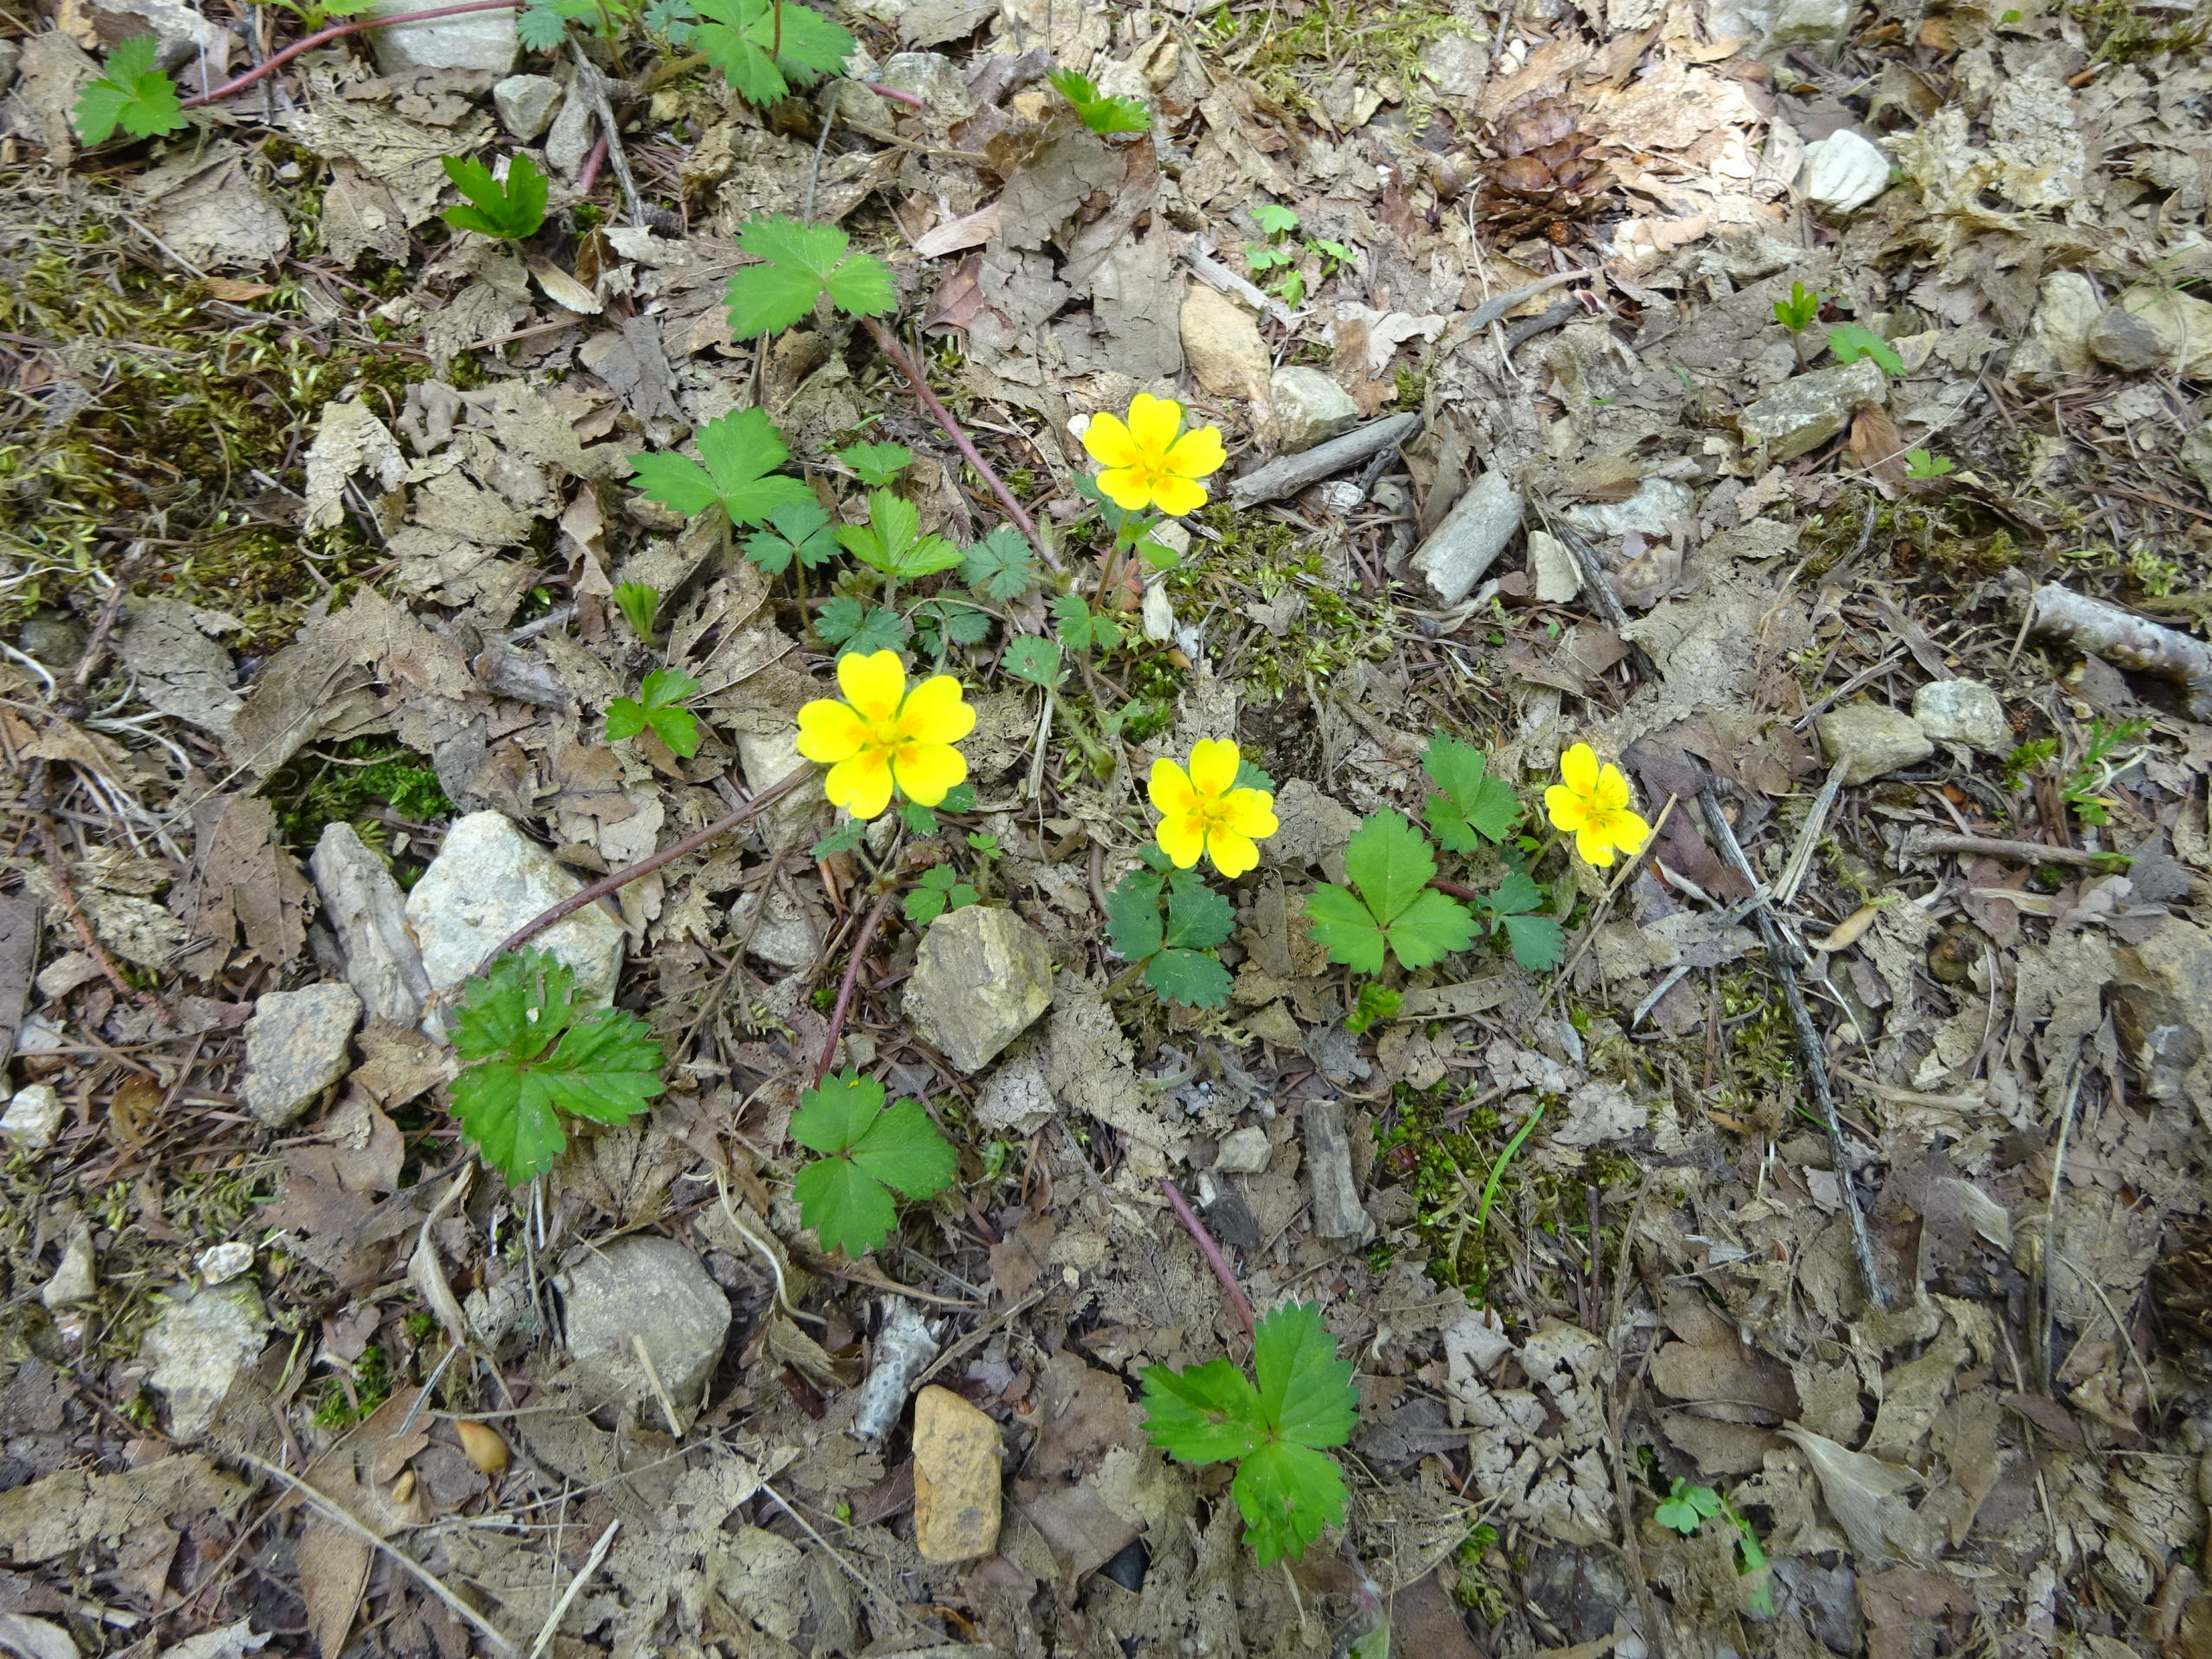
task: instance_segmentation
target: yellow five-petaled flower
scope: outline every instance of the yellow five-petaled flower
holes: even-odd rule
[[[1227,459],[1221,433],[1214,425],[1182,432],[1184,409],[1179,403],[1141,392],[1130,402],[1126,420],[1104,412],[1093,417],[1083,436],[1084,448],[1102,466],[1097,480],[1100,489],[1119,508],[1132,512],[1155,506],[1168,515],[1186,515],[1206,503],[1208,492],[1198,481],[1219,470]]]
[[[799,710],[797,750],[807,759],[831,765],[823,787],[829,800],[861,820],[884,813],[895,790],[924,807],[936,807],[968,775],[967,761],[954,745],[971,733],[977,717],[952,676],[928,677],[909,691],[904,666],[897,652],[886,650],[870,654],[849,653],[837,662],[837,677],[846,700],[816,699]]]
[[[1561,783],[1547,787],[1545,803],[1551,823],[1558,831],[1573,835],[1580,857],[1595,866],[1611,866],[1617,851],[1632,856],[1641,851],[1652,833],[1645,820],[1630,808],[1631,787],[1618,767],[1600,763],[1590,745],[1578,742],[1560,756]]]
[[[1238,745],[1228,740],[1202,740],[1193,746],[1188,770],[1166,757],[1154,761],[1148,789],[1151,804],[1163,816],[1156,830],[1157,843],[1178,868],[1191,868],[1203,854],[1210,857],[1223,876],[1234,879],[1255,868],[1259,859],[1255,842],[1275,834],[1279,827],[1270,792],[1235,786],[1241,762]]]

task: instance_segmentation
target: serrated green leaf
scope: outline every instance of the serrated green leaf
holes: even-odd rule
[[[890,486],[913,461],[913,453],[909,447],[895,443],[879,442],[853,445],[838,452],[838,458],[854,472],[864,485],[872,488]]]
[[[1426,839],[1402,814],[1386,810],[1370,814],[1346,844],[1345,861],[1347,875],[1378,923],[1387,926],[1416,903],[1437,872],[1436,860]]]
[[[1092,131],[1101,134],[1120,132],[1144,132],[1151,126],[1151,115],[1141,102],[1132,97],[1104,95],[1088,78],[1070,70],[1054,70],[1047,75],[1050,83],[1066,99],[1080,120]]]
[[[809,857],[817,860],[826,859],[837,854],[857,852],[865,843],[865,832],[861,825],[856,822],[847,824],[832,832],[815,844],[809,851]]]
[[[1314,939],[1324,948],[1330,960],[1368,975],[1381,973],[1385,961],[1386,937],[1364,903],[1349,890],[1329,884],[1319,884],[1307,897],[1304,911]]]
[[[1147,1367],[1139,1377],[1146,1410],[1145,1432],[1151,1442],[1180,1461],[1200,1465],[1246,1456],[1264,1443],[1265,1430],[1260,1421],[1258,1396],[1250,1380],[1229,1360],[1218,1359],[1177,1372],[1158,1364]]]
[[[526,154],[518,153],[511,159],[505,181],[496,180],[484,163],[475,157],[440,159],[446,175],[472,205],[451,207],[441,215],[447,224],[499,239],[521,240],[535,234],[543,224],[548,197],[548,184]]]
[[[1146,965],[1145,976],[1147,986],[1163,1000],[1193,1008],[1220,1008],[1227,1003],[1232,983],[1231,975],[1211,951],[1170,947],[1160,950]]]
[[[1049,689],[1058,686],[1066,677],[1061,650],[1055,643],[1034,635],[1020,635],[1009,641],[1001,660],[1002,668],[1016,677]]]
[[[853,49],[853,38],[844,29],[794,0],[782,0],[780,19],[769,0],[696,0],[693,10],[705,21],[693,26],[692,42],[740,94],[755,104],[766,105],[783,99],[795,83],[802,86],[837,69]]]
[[[136,139],[173,133],[186,125],[173,82],[153,65],[159,44],[155,35],[134,36],[117,45],[107,55],[101,75],[86,87],[76,103],[72,120],[81,140],[88,146],[103,143],[120,127]]]
[[[1523,913],[1535,910],[1545,898],[1544,890],[1522,867],[1510,867],[1485,901],[1486,908],[1500,917]]]
[[[1111,649],[1120,642],[1119,628],[1110,616],[1093,612],[1082,596],[1072,593],[1058,595],[1049,606],[1061,640],[1070,649],[1083,653]]]
[[[835,558],[838,549],[829,515],[816,500],[808,500],[779,505],[744,542],[745,555],[751,562],[771,574],[782,574],[795,561],[811,570]]]
[[[955,1153],[919,1103],[910,1099],[898,1101],[872,1121],[848,1153],[858,1167],[894,1190],[913,1199],[931,1198],[951,1184],[957,1170]]]
[[[532,4],[526,7],[516,18],[517,37],[524,48],[532,51],[548,51],[561,45],[567,35],[564,19],[550,5]]]
[[[934,810],[918,802],[908,800],[901,803],[897,809],[902,821],[912,835],[919,839],[936,835],[938,828],[937,818]]]
[[[912,580],[959,565],[964,556],[945,538],[920,533],[918,507],[885,489],[870,491],[870,523],[866,526],[844,526],[837,530],[838,541],[857,558],[882,573],[904,580]]]
[[[1391,952],[1404,969],[1412,969],[1431,965],[1447,956],[1468,948],[1476,936],[1479,925],[1472,911],[1456,899],[1433,889],[1424,889],[1385,930]]]
[[[1264,202],[1254,205],[1250,210],[1253,219],[1263,234],[1273,236],[1286,234],[1295,230],[1300,223],[1299,216],[1294,210],[1276,203]]]
[[[819,504],[802,481],[775,473],[789,457],[782,438],[764,412],[756,407],[731,412],[705,424],[696,435],[701,462],[674,454],[645,452],[629,456],[633,483],[649,498],[689,517],[717,508],[736,527],[759,525],[780,508],[804,503]]]
[[[888,269],[869,255],[850,251],[850,237],[833,225],[808,225],[777,215],[750,218],[739,232],[739,249],[763,262],[738,270],[730,279],[724,295],[733,334],[740,340],[788,327],[810,313],[818,299],[826,294],[839,309],[858,318],[882,314],[895,308],[897,295]]]
[[[814,1088],[801,1091],[800,1107],[792,1114],[788,1131],[797,1143],[823,1155],[841,1153],[856,1144],[882,1109],[885,1094],[881,1082],[850,1068],[843,1073],[827,1074]]]
[[[1888,375],[1902,377],[1905,372],[1901,358],[1883,337],[1859,324],[1841,324],[1831,331],[1826,344],[1839,366],[1847,366],[1863,357],[1870,358]]]
[[[804,1224],[814,1228],[826,1248],[842,1247],[855,1257],[880,1245],[896,1223],[896,1209],[886,1186],[918,1198],[932,1196],[950,1183],[957,1169],[954,1154],[918,1103],[903,1099],[884,1112],[882,1084],[850,1069],[824,1078],[817,1087],[805,1091],[789,1126],[794,1140],[824,1156],[801,1170],[793,1183]]]
[[[1300,1558],[1326,1527],[1341,1522],[1348,1494],[1337,1462],[1324,1453],[1300,1445],[1275,1441],[1242,1461],[1231,1487],[1247,1526],[1247,1539],[1262,1569],[1271,1568],[1281,1557]]]
[[[1292,1303],[1275,1308],[1257,1321],[1254,1333],[1254,1369],[1263,1420],[1273,1431],[1299,1444],[1320,1448],[1341,1444],[1350,1438],[1355,1421],[1358,1393],[1352,1384],[1352,1365],[1337,1358],[1337,1344],[1323,1325],[1319,1303]]]
[[[1488,772],[1486,755],[1463,742],[1448,736],[1433,740],[1423,755],[1423,768],[1443,794],[1428,799],[1424,813],[1439,842],[1452,852],[1474,852],[1483,839],[1495,844],[1506,839],[1520,814],[1519,803],[1508,784]]]
[[[1005,603],[1018,598],[1035,582],[1038,573],[1034,554],[1026,539],[1009,526],[1002,525],[993,529],[982,541],[967,549],[963,558],[962,578],[970,588],[994,602]]]
[[[1167,923],[1164,943],[1171,947],[1201,949],[1216,946],[1227,941],[1234,929],[1235,911],[1229,899],[1214,890],[1195,869],[1176,871],[1168,879]]]
[[[823,1157],[804,1167],[794,1179],[793,1193],[800,1206],[802,1223],[815,1229],[824,1249],[841,1249],[855,1259],[882,1245],[896,1224],[896,1205],[885,1187],[846,1157]]]
[[[1139,868],[1130,872],[1105,896],[1109,947],[1125,961],[1143,962],[1158,954],[1165,942],[1158,901],[1164,884],[1158,874]]]

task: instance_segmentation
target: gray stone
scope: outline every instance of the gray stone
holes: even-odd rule
[[[1294,366],[1275,372],[1270,385],[1270,405],[1276,429],[1278,453],[1299,453],[1349,430],[1359,418],[1359,405],[1333,377],[1315,368]]]
[[[1891,159],[1875,144],[1852,128],[1845,128],[1806,146],[1799,185],[1808,204],[1845,215],[1869,204],[1888,187],[1891,175]]]
[[[554,172],[567,179],[578,177],[593,142],[594,115],[590,101],[583,96],[564,99],[546,137],[544,147],[548,164]]]
[[[1795,376],[1770,394],[1744,407],[1738,415],[1738,424],[1746,442],[1766,445],[1770,462],[1786,461],[1812,450],[1839,433],[1857,408],[1884,402],[1887,384],[1882,369],[1870,359],[1861,358],[1853,363]]]
[[[1315,1235],[1352,1250],[1365,1247],[1375,1236],[1378,1228],[1359,1201],[1358,1183],[1352,1170],[1341,1103],[1333,1100],[1308,1100],[1301,1113],[1307,1166],[1312,1187]]]
[[[2112,1004],[2118,1035],[2143,1074],[2145,1092],[2158,1104],[2194,1106],[2201,1123],[2212,1126],[2212,934],[2177,917],[2170,917],[2137,944],[2116,949]]]
[[[81,1224],[70,1234],[56,1271],[40,1292],[42,1304],[50,1311],[76,1302],[89,1300],[97,1293],[97,1283],[94,1254],[88,1226]]]
[[[1852,0],[1778,0],[1768,39],[1775,46],[1840,41],[1847,34],[1852,16]]]
[[[818,768],[797,752],[795,721],[785,716],[766,731],[753,731],[735,722],[734,736],[740,764],[749,792],[757,794],[800,769],[817,770],[815,781],[802,785],[769,810],[764,828],[771,845],[788,845],[802,836],[813,839],[814,826],[826,802]]]
[[[15,41],[0,42],[0,94],[4,94],[13,86],[17,75],[20,55],[20,49]]]
[[[2008,755],[2013,745],[2013,734],[2001,699],[1990,687],[1972,679],[1933,682],[1916,692],[1912,716],[1928,737],[1936,742],[1960,743],[1991,755]]]
[[[1535,598],[1541,603],[1563,603],[1575,598],[1581,590],[1581,574],[1577,560],[1565,544],[1545,531],[1531,530],[1528,536],[1528,566],[1534,580]]]
[[[904,1010],[917,1035],[938,1050],[955,1068],[964,1074],[976,1074],[1045,1011],[1052,999],[1053,966],[1045,939],[1009,910],[977,905],[942,916],[924,932],[905,994]]]
[[[686,1422],[697,1412],[721,1355],[733,1315],[727,1298],[693,1254],[671,1240],[652,1235],[632,1235],[589,1253],[561,1278],[569,1354],[592,1385],[611,1402],[635,1403],[658,1424],[657,1396],[638,1356],[634,1338],[642,1338],[655,1376]]]
[[[15,1149],[27,1152],[40,1152],[50,1145],[63,1120],[66,1109],[56,1090],[50,1085],[32,1083],[16,1092],[0,1118],[0,1137],[4,1137]]]
[[[779,968],[797,969],[809,966],[820,956],[822,944],[811,921],[798,903],[778,885],[769,889],[764,906],[760,891],[743,893],[730,911],[730,928],[733,937],[744,939],[747,953]]]
[[[547,130],[563,91],[560,82],[548,76],[531,73],[509,76],[492,87],[493,101],[502,123],[513,137],[526,143],[535,139]]]
[[[146,1383],[167,1400],[170,1435],[179,1440],[194,1440],[208,1429],[237,1374],[260,1354],[269,1320],[259,1293],[250,1281],[236,1281],[218,1288],[177,1293],[146,1338],[139,1357],[152,1366]]]
[[[430,985],[420,952],[406,924],[405,898],[381,858],[364,844],[349,824],[334,822],[326,825],[309,864],[325,919],[335,935],[344,957],[346,977],[369,1017],[404,1026],[415,1025],[430,995]]]
[[[1424,50],[1421,62],[1422,73],[1435,83],[1440,94],[1450,99],[1470,99],[1481,92],[1489,75],[1489,55],[1483,46],[1465,34],[1450,33],[1441,36]]]
[[[1258,1174],[1265,1171],[1272,1158],[1272,1147],[1266,1131],[1258,1126],[1248,1126],[1232,1131],[1222,1140],[1213,1168],[1221,1174]]]
[[[1571,524],[1589,533],[1618,536],[1635,532],[1654,539],[1670,535],[1673,521],[1695,515],[1696,496],[1689,486],[1675,481],[1656,477],[1644,479],[1626,500],[1612,502],[1580,502],[1566,509],[1565,516]]]
[[[888,58],[872,79],[878,82],[924,98],[927,113],[949,122],[961,121],[976,113],[976,105],[960,71],[946,55],[932,52],[901,52]]]
[[[468,814],[451,825],[440,852],[407,898],[406,917],[418,944],[431,995],[431,1017],[437,1021],[466,981],[509,935],[553,905],[574,895],[584,885],[502,814],[489,811]],[[592,904],[548,929],[530,943],[550,952],[575,972],[578,995],[588,1005],[611,1002],[621,967],[626,935],[624,927],[603,904]]]
[[[348,985],[328,982],[295,991],[263,994],[244,1028],[246,1071],[243,1089],[248,1108],[259,1121],[272,1129],[289,1127],[319,1101],[350,1070],[350,1040],[362,1016],[362,1001]]]
[[[1815,728],[1829,761],[1845,761],[1843,782],[1852,787],[1925,760],[1934,753],[1934,745],[1911,716],[1877,703],[1854,703],[1825,713],[1815,721]]]
[[[2150,324],[2123,308],[2116,306],[2104,311],[2085,342],[2091,355],[2122,373],[2146,373],[2163,366],[2169,354],[2157,333]]]
[[[2092,366],[2088,340],[2105,309],[2089,278],[2077,271],[2053,272],[2043,278],[2027,337],[2014,352],[2007,370],[2008,377],[2036,390],[2087,375]]]
[[[514,10],[496,10],[442,17],[424,23],[395,24],[370,31],[369,37],[381,72],[390,76],[421,68],[473,69],[504,75],[512,69],[520,49]],[[388,17],[405,16],[444,4],[446,0],[384,0],[373,15]]]
[[[2212,380],[2212,303],[2176,288],[2145,285],[2128,289],[2121,297],[2120,305],[2147,327],[2159,347],[2158,365],[2187,381]]]
[[[1522,496],[1502,470],[1491,470],[1476,480],[1415,554],[1412,562],[1442,604],[1456,605],[1472,591],[1520,527],[1524,507]]]
[[[1186,289],[1180,309],[1179,331],[1186,362],[1202,386],[1215,396],[1231,396],[1248,401],[1264,399],[1268,394],[1270,354],[1251,314],[1235,301],[1203,282],[1192,282]]]

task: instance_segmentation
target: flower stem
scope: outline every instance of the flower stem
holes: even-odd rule
[[[338,38],[397,24],[411,24],[444,17],[500,10],[521,10],[524,0],[466,0],[463,3],[388,16],[354,20],[323,29],[277,52],[246,73],[204,94],[180,101],[179,107],[187,109],[210,105],[250,86],[294,58]]]
[[[832,1014],[814,1080],[817,1087],[829,1071],[854,992],[860,967],[897,892],[896,883],[887,885],[867,915],[852,948]]]
[[[1255,1314],[1221,1251],[1172,1179],[1162,1176],[1159,1182],[1176,1213],[1194,1240],[1220,1283],[1229,1303],[1249,1337],[1255,1332]]]

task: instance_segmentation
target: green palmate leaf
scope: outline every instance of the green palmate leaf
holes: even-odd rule
[[[691,41],[743,97],[762,106],[784,99],[794,85],[807,86],[822,75],[837,71],[856,44],[848,32],[795,0],[694,0],[692,10],[700,21],[693,27]]]
[[[1217,1359],[1177,1372],[1158,1364],[1146,1368],[1141,1376],[1148,1439],[1181,1461],[1200,1465],[1247,1456],[1265,1443],[1268,1435],[1257,1391],[1249,1379],[1228,1359]]]
[[[1054,70],[1047,75],[1050,83],[1068,102],[1080,120],[1093,132],[1101,133],[1144,132],[1151,126],[1151,115],[1140,100],[1131,97],[1103,95],[1089,79],[1073,71]]]
[[[1275,1309],[1256,1323],[1254,1333],[1254,1371],[1262,1409],[1270,1427],[1283,1438],[1310,1448],[1334,1447],[1349,1440],[1354,1426],[1357,1398],[1352,1363],[1337,1358],[1336,1341],[1324,1327],[1318,1303],[1294,1303]]]
[[[945,538],[920,533],[919,509],[885,489],[870,491],[870,523],[866,526],[842,526],[836,531],[840,543],[864,563],[888,575],[908,580],[960,565],[964,555]]]
[[[948,865],[935,865],[923,872],[915,888],[903,902],[902,909],[908,922],[923,926],[950,911],[955,911],[980,903],[980,894],[974,886],[960,880],[957,872]]]
[[[814,499],[788,502],[769,512],[762,528],[754,532],[743,543],[746,559],[771,574],[782,574],[795,561],[811,570],[836,557],[837,545],[829,514]]]
[[[1348,1494],[1335,1459],[1308,1447],[1276,1442],[1263,1447],[1242,1461],[1231,1485],[1259,1565],[1265,1570],[1283,1556],[1300,1558],[1327,1526],[1341,1522]]]
[[[801,1170],[793,1184],[804,1225],[814,1228],[825,1248],[842,1248],[855,1257],[878,1247],[887,1238],[897,1218],[891,1189],[911,1198],[930,1198],[950,1185],[957,1170],[956,1157],[918,1102],[901,1100],[885,1111],[882,1084],[850,1070],[826,1077],[818,1087],[805,1091],[789,1126],[794,1140],[824,1156]]]
[[[1149,989],[1165,1001],[1192,1008],[1216,1008],[1226,1005],[1233,982],[1230,974],[1212,951],[1171,948],[1161,950],[1145,964],[1145,978]]]
[[[1826,343],[1838,365],[1849,365],[1862,357],[1871,358],[1887,375],[1902,376],[1905,372],[1901,358],[1882,336],[1858,324],[1842,324],[1831,331]]]
[[[816,614],[813,624],[815,633],[824,643],[835,648],[840,657],[856,651],[866,655],[885,649],[897,650],[904,646],[910,630],[907,622],[896,612],[883,606],[869,606],[855,597],[840,595],[827,601]]]
[[[856,317],[879,315],[894,309],[898,299],[888,269],[872,256],[851,251],[848,236],[833,225],[809,225],[775,215],[752,218],[740,230],[739,249],[763,262],[742,269],[731,277],[724,295],[733,334],[741,340],[790,327],[811,313],[817,299],[826,295],[840,311]]]
[[[1165,943],[1164,930],[1158,902],[1164,884],[1158,873],[1140,867],[1127,873],[1106,896],[1108,945],[1124,961],[1145,962],[1160,951]]]
[[[1112,618],[1101,612],[1093,612],[1081,596],[1070,593],[1056,596],[1050,607],[1061,640],[1071,650],[1086,654],[1114,648],[1120,641],[1119,628]]]
[[[1545,891],[1523,868],[1516,865],[1510,868],[1485,900],[1486,908],[1498,916],[1519,914],[1535,910],[1544,901]]]
[[[814,1228],[824,1250],[842,1250],[856,1259],[884,1243],[896,1224],[896,1203],[884,1185],[845,1157],[827,1157],[808,1164],[795,1176],[793,1190],[804,1224]]]
[[[976,593],[992,602],[1005,603],[1018,598],[1037,581],[1038,567],[1028,541],[1010,527],[1002,525],[992,530],[982,541],[966,550],[963,559],[962,579]]]
[[[484,163],[475,158],[441,158],[443,166],[449,178],[472,205],[451,207],[441,215],[447,224],[499,239],[521,240],[535,234],[543,224],[548,198],[548,184],[525,153],[512,158],[505,181],[496,180]]]
[[[1164,943],[1173,948],[1205,949],[1223,943],[1234,930],[1235,911],[1230,901],[1210,887],[1195,869],[1175,871],[1168,878],[1168,917]]]
[[[661,669],[645,677],[638,698],[618,697],[609,705],[604,735],[610,742],[634,737],[650,727],[673,754],[687,759],[697,752],[700,740],[697,717],[683,704],[701,690],[700,683],[677,669]]]
[[[1385,947],[1408,969],[1430,965],[1472,942],[1478,924],[1465,905],[1426,885],[1436,874],[1435,858],[1425,838],[1402,815],[1386,811],[1371,814],[1346,846],[1346,866],[1358,895],[1332,885],[1318,885],[1307,900],[1307,913],[1314,935],[1333,960],[1369,975],[1382,970]]]
[[[529,4],[521,12],[516,20],[517,36],[522,45],[530,51],[548,51],[559,47],[566,37],[565,19],[551,4]]]
[[[1486,755],[1463,742],[1448,736],[1433,740],[1423,755],[1423,768],[1443,793],[1428,799],[1424,815],[1440,843],[1455,852],[1474,852],[1484,840],[1495,844],[1506,839],[1520,815],[1519,803],[1508,784],[1488,773]]]
[[[1300,223],[1300,217],[1294,210],[1275,203],[1265,202],[1255,204],[1250,211],[1254,220],[1262,233],[1271,237],[1287,234],[1295,230]]]
[[[872,488],[890,486],[913,460],[913,453],[906,445],[884,442],[854,445],[840,451],[837,457],[853,471],[864,484]]]
[[[1189,1008],[1219,1008],[1227,1002],[1231,977],[1211,949],[1226,940],[1234,928],[1234,910],[1226,898],[1214,891],[1195,871],[1163,871],[1142,865],[1126,874],[1106,896],[1109,944],[1119,956],[1144,966],[1145,983],[1158,997]],[[1163,922],[1160,903],[1164,896],[1167,910]]]
[[[166,75],[153,67],[159,44],[156,35],[136,36],[118,44],[107,56],[101,76],[86,86],[75,106],[72,120],[80,139],[88,146],[106,142],[119,128],[135,138],[159,136],[186,126],[174,86]]]
[[[509,1185],[518,1185],[545,1172],[566,1145],[561,1114],[618,1124],[639,1112],[661,1092],[662,1049],[635,1015],[616,1008],[582,1008],[576,1003],[574,972],[546,951],[503,954],[471,983],[453,1022],[452,1044],[464,1066],[450,1087],[454,1114],[464,1135]]]
[[[761,525],[781,506],[814,502],[811,492],[800,480],[775,473],[789,457],[782,438],[764,412],[756,407],[734,412],[707,423],[696,434],[700,462],[676,454],[643,452],[628,457],[634,473],[631,482],[650,499],[688,516],[717,509],[736,526]]]
[[[1306,900],[1305,913],[1314,939],[1323,946],[1330,959],[1366,975],[1380,974],[1385,963],[1387,938],[1366,906],[1352,892],[1328,883],[1317,885]]]
[[[1009,675],[1048,689],[1057,687],[1066,677],[1062,652],[1056,644],[1035,635],[1019,635],[1009,642],[1000,664]]]

